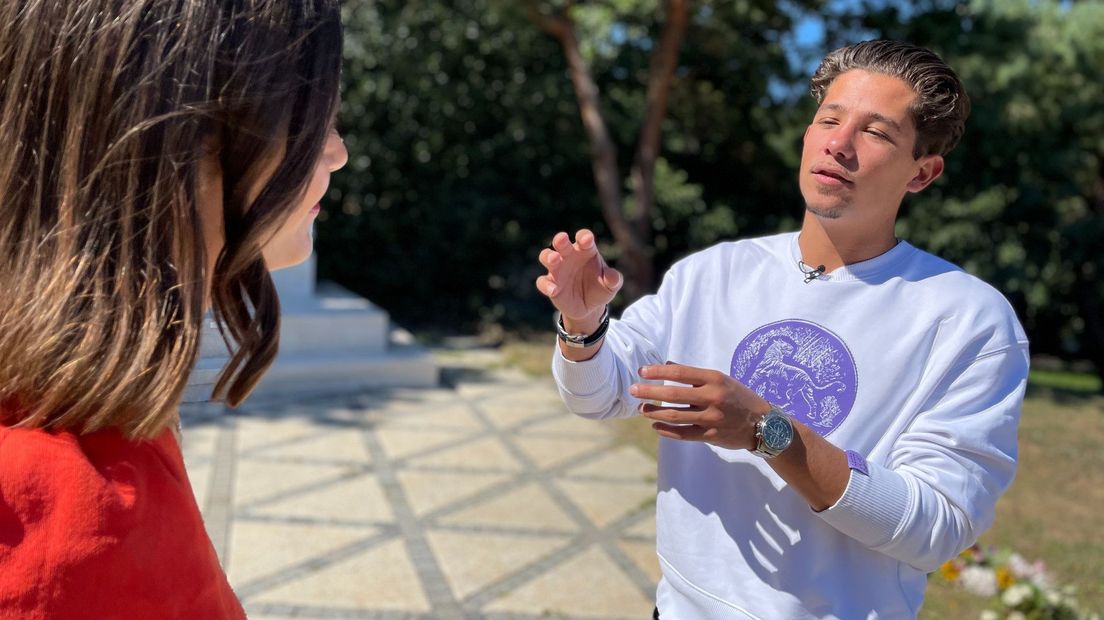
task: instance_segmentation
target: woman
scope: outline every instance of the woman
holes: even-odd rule
[[[279,306],[268,270],[302,262],[311,252],[310,226],[331,174],[348,158],[332,123],[338,104],[341,28],[336,0],[41,0],[0,3],[0,195],[5,196],[0,228],[0,618],[244,618],[204,530],[174,434],[178,403],[197,355],[202,317],[210,307],[235,351],[215,387],[215,396],[233,405],[240,404],[270,364],[277,350]]]

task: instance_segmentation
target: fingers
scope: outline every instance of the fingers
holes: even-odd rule
[[[630,393],[639,399],[703,407],[709,404],[709,399],[698,388],[667,385],[660,385],[644,383],[640,383],[630,386]]]
[[[572,245],[568,235],[564,232],[559,232],[552,238],[552,249],[561,254],[564,254],[568,252],[572,249]]]
[[[720,382],[728,377],[715,370],[705,369],[669,362],[665,364],[642,366],[639,370],[639,375],[648,380],[665,380],[695,386],[701,386],[713,382]]]
[[[549,275],[542,275],[536,279],[536,289],[550,299],[554,299],[559,292],[559,290],[554,281]]]
[[[612,294],[616,294],[623,285],[624,279],[621,273],[605,265],[598,251],[594,234],[589,229],[581,229],[576,232],[574,244],[566,232],[561,231],[554,235],[550,247],[539,252],[538,261],[549,272],[536,280],[538,291],[550,298],[554,297],[561,287],[557,285],[556,279],[564,275],[562,272],[565,266],[568,270],[565,276],[569,281],[580,267],[597,256],[600,269],[598,273],[598,284]],[[570,282],[564,282],[564,288],[569,288]]]
[[[586,254],[590,254],[596,251],[596,241],[593,233],[588,229],[579,229],[575,235],[575,241],[573,244],[569,235],[565,232],[559,232],[552,238],[551,249],[563,255],[566,255],[573,251],[578,251]]]
[[[606,266],[603,270],[601,277],[601,281],[604,287],[611,293],[617,293],[623,285],[624,279],[622,274],[617,270]]]
[[[685,426],[677,426],[668,424],[661,422],[654,422],[651,427],[660,435],[672,439],[692,441],[705,441],[711,429],[708,429],[693,425]]]
[[[645,403],[640,406],[639,411],[641,416],[657,421],[674,424],[690,424],[708,426],[708,421],[701,407],[687,407],[683,408],[667,407],[650,403]]]
[[[595,238],[592,232],[588,229],[581,229],[576,232],[575,239],[576,245],[579,249],[584,251],[592,249],[595,247]]]
[[[556,251],[547,248],[542,250],[539,256],[539,263],[551,272],[554,268],[563,262],[563,257]]]

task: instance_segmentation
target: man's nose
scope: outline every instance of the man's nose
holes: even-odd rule
[[[854,147],[851,130],[843,125],[839,125],[829,136],[825,148],[825,153],[840,159],[850,159],[854,157]]]

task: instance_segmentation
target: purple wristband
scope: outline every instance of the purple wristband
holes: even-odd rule
[[[866,476],[869,477],[869,472],[867,460],[859,454],[851,450],[847,450],[846,455],[849,468]]]

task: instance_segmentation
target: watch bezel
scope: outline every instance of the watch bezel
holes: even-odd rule
[[[792,444],[795,433],[793,423],[788,414],[773,404],[769,411],[756,423],[755,430],[756,445],[753,452],[765,458],[773,458],[779,455]],[[772,424],[784,424],[788,431],[788,436],[782,444],[770,444],[765,432],[767,425]]]

